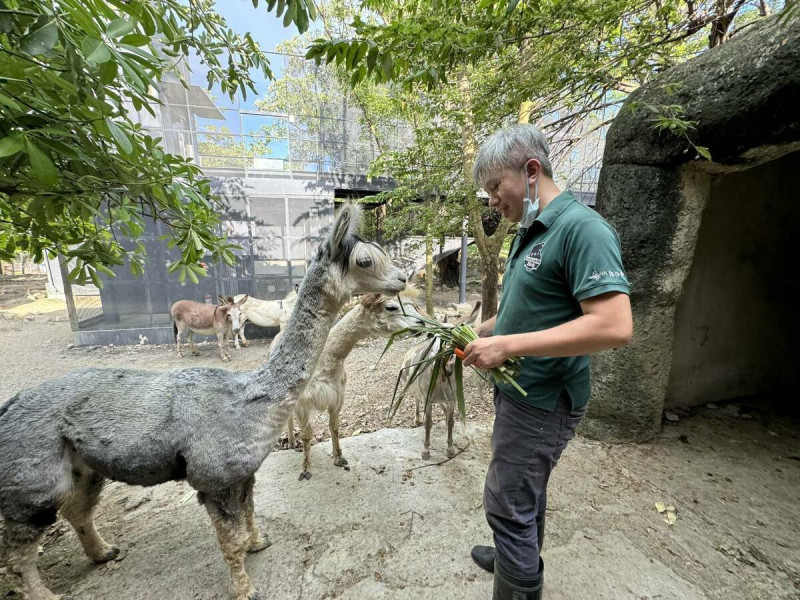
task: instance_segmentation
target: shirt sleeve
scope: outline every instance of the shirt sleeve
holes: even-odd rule
[[[572,293],[576,300],[580,301],[609,292],[619,292],[630,294],[630,286],[622,263],[621,248],[618,236],[612,227],[600,218],[592,218],[578,223],[567,244],[565,265],[566,277]]]

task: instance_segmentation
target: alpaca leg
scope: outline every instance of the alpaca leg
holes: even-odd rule
[[[73,468],[73,486],[71,494],[61,508],[61,514],[74,528],[85,552],[90,559],[97,563],[109,562],[119,554],[119,548],[108,544],[101,538],[95,527],[93,516],[94,511],[102,490],[104,479],[86,466]]]
[[[230,576],[231,596],[232,600],[258,600],[262,598],[254,588],[244,568],[244,559],[252,537],[248,532],[246,513],[242,490],[224,490],[224,501],[202,496],[202,500],[215,528],[223,556],[230,569]]]
[[[330,410],[329,411],[329,427],[331,436],[333,457],[334,465],[341,467],[348,465],[348,462],[342,455],[339,438],[339,421],[341,406]]]
[[[217,335],[219,349],[222,360],[225,362],[229,361],[229,358],[227,354],[227,340],[225,332],[218,332]]]
[[[287,439],[288,447],[293,449],[298,452],[300,451],[294,431],[294,411],[289,416],[287,422]]]
[[[431,401],[425,409],[425,420],[424,427],[425,425],[424,445],[421,459],[426,460],[430,459],[430,435],[432,424],[432,410],[433,404]]]
[[[252,477],[250,481],[245,486],[245,501],[244,503],[247,529],[249,537],[249,542],[247,552],[253,553],[258,552],[272,545],[267,536],[262,534],[255,522],[254,495],[254,491],[255,477]]]
[[[195,332],[190,329],[188,333],[188,342],[190,347],[191,353],[194,356],[199,356],[199,352],[197,351],[193,340],[194,333]]]
[[[313,433],[308,414],[301,414],[297,416],[300,423],[301,434],[300,434],[303,445],[303,449],[304,457],[302,471],[299,477],[300,480],[311,478],[310,465],[310,456],[311,440]]]
[[[454,457],[456,453],[456,449],[453,440],[453,434],[455,407],[452,403],[448,403],[444,408],[447,420],[447,456],[450,458]]]
[[[8,574],[17,588],[22,592],[22,597],[26,600],[71,600],[66,596],[55,596],[42,582],[36,565],[38,556],[39,541],[47,525],[37,525],[25,523],[17,523],[6,520],[4,524],[5,528],[0,555],[4,559]],[[56,512],[54,508],[52,512],[54,519]]]
[[[421,418],[420,417],[420,400],[416,398],[415,411],[415,426],[420,426],[423,422]]]

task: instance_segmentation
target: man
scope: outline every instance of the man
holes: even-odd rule
[[[520,226],[509,252],[498,314],[478,327],[480,338],[465,347],[464,365],[486,369],[499,365],[509,357],[523,356],[518,383],[528,395],[519,394],[512,386],[498,385],[495,390],[495,420],[492,438],[492,456],[484,487],[484,510],[494,536],[495,547],[477,546],[472,549],[473,560],[494,575],[494,600],[541,600],[544,567],[540,554],[544,532],[547,484],[550,474],[584,414],[590,393],[588,354],[628,344],[632,334],[629,286],[622,264],[619,240],[614,230],[597,213],[579,203],[570,191],[561,191],[554,182],[544,135],[532,125],[517,125],[498,131],[485,141],[476,158],[473,176],[489,194],[489,205]]]

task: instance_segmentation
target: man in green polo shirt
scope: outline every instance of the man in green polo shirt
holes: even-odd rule
[[[619,239],[611,226],[591,209],[579,203],[571,192],[559,190],[553,180],[547,143],[542,133],[532,125],[516,125],[496,132],[484,142],[475,160],[474,177],[489,194],[489,204],[506,218],[519,223],[519,230],[512,243],[503,280],[503,293],[497,315],[478,327],[480,338],[465,348],[464,365],[487,369],[498,365],[511,356],[523,356],[522,367],[517,382],[528,395],[519,394],[512,386],[498,385],[495,390],[495,420],[492,438],[493,453],[485,482],[484,505],[487,520],[494,534],[495,547],[477,546],[472,549],[473,560],[494,575],[494,600],[536,600],[541,599],[544,565],[540,555],[544,532],[547,483],[551,473],[586,410],[590,393],[589,354],[626,345],[632,334],[629,286],[622,263]]]

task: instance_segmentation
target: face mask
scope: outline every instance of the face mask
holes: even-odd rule
[[[526,170],[526,196],[523,201],[523,212],[521,220],[519,222],[520,227],[525,228],[529,228],[533,223],[537,216],[539,207],[538,180],[535,183],[534,193],[535,199],[532,203],[530,196],[530,187]]]

